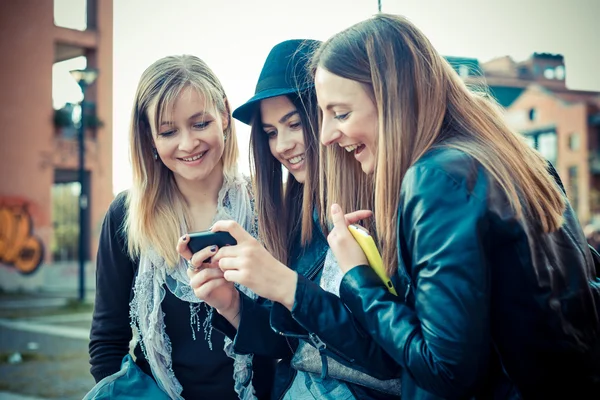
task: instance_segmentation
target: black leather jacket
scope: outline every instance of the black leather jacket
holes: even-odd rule
[[[325,355],[341,363],[379,379],[391,379],[400,377],[400,367],[366,332],[356,321],[337,295],[325,291],[316,283],[322,270],[328,246],[326,240],[320,230],[315,226],[312,243],[304,249],[298,248],[296,260],[290,267],[299,273],[294,306],[291,313],[284,306],[261,299],[255,302],[240,292],[241,305],[240,322],[237,332],[223,317],[213,312],[213,326],[234,340],[234,349],[237,353],[271,357],[280,360],[277,366],[272,398],[280,399],[290,386],[296,374],[290,363],[300,339],[312,343]],[[392,399],[396,397],[358,385],[347,382],[349,388],[357,399]]]
[[[403,368],[402,397],[406,400],[435,399],[600,399],[598,362],[600,358],[598,339],[600,332],[598,295],[600,286],[588,246],[573,210],[569,206],[564,214],[564,225],[556,232],[544,235],[534,224],[516,219],[503,194],[474,159],[462,152],[450,149],[435,149],[427,153],[410,168],[402,183],[398,215],[398,273],[393,278],[399,297],[389,294],[372,270],[363,265],[349,271],[342,280],[340,296],[360,322]]]

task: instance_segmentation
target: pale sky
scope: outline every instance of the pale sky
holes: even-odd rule
[[[114,0],[113,166],[113,192],[118,193],[131,185],[127,141],[129,119],[135,90],[140,76],[144,69],[161,57],[176,54],[193,54],[205,60],[222,82],[234,109],[251,97],[264,60],[272,46],[285,39],[306,38],[325,40],[335,33],[377,12],[377,0],[146,0]],[[509,55],[517,61],[525,60],[534,52],[562,53],[565,57],[567,86],[572,89],[600,91],[600,33],[598,18],[600,14],[600,0],[555,1],[551,0],[506,0],[493,2],[477,0],[382,0],[382,12],[405,15],[422,30],[442,55],[474,57],[484,62],[496,57]],[[65,72],[71,66],[63,66],[62,74],[55,66],[55,82],[61,75],[63,80],[55,83],[55,98],[67,93],[78,102],[77,87],[72,87]],[[236,121],[241,151],[240,169],[247,171],[249,128]],[[57,20],[61,10],[64,19],[74,14],[82,0],[55,0]],[[79,69],[84,60],[73,60]]]

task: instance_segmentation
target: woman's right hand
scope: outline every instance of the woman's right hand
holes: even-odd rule
[[[187,274],[190,279],[190,284],[196,297],[204,301],[209,305],[213,307],[233,324],[232,320],[237,318],[239,310],[239,293],[235,288],[233,283],[225,280],[223,273],[216,264],[202,262],[215,255],[218,249],[217,246],[210,246],[192,254],[191,250],[188,248],[189,236],[186,234],[178,240],[176,248],[177,252],[192,265],[194,269],[188,265]]]

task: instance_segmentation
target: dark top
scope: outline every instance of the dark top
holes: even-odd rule
[[[97,381],[118,371],[123,357],[127,354],[132,336],[129,314],[129,304],[132,292],[132,285],[137,265],[128,255],[121,227],[125,216],[125,193],[120,193],[112,203],[105,217],[100,237],[100,243],[97,258],[95,306],[91,330],[89,349],[92,374]],[[182,301],[166,289],[162,307],[166,331],[171,341],[173,370],[183,388],[182,397],[190,399],[206,398],[231,399],[238,399],[234,390],[233,371],[233,360],[223,352],[224,335],[214,328],[211,337],[213,350],[209,349],[202,326],[207,314],[206,307],[200,306],[199,324],[191,324],[189,303]],[[261,357],[254,357],[253,366],[253,385],[259,398],[269,398],[273,376],[273,360]],[[138,344],[135,349],[136,362],[148,375],[152,376],[150,368]],[[194,341],[192,329],[196,330]]]
[[[291,366],[291,360],[295,353],[300,339],[312,344],[317,347],[315,339],[319,339],[318,348],[321,354],[351,368],[335,378],[345,382],[356,399],[365,400],[397,399],[398,397],[360,384],[352,370],[363,372],[381,380],[395,379],[400,375],[400,367],[360,326],[338,296],[321,288],[317,283],[320,279],[328,247],[326,239],[315,221],[312,241],[305,247],[301,246],[299,239],[294,242],[290,267],[298,273],[298,280],[292,312],[279,303],[271,302],[261,298],[254,302],[240,292],[240,320],[237,332],[228,321],[217,313],[213,313],[213,322],[215,327],[234,340],[234,349],[240,354],[251,353],[279,359],[276,370],[272,399],[278,400],[284,397],[298,372]],[[320,372],[330,377],[328,363],[326,358]]]
[[[600,284],[594,262],[575,214],[569,204],[565,210],[563,226],[555,232],[544,234],[532,218],[517,218],[499,186],[476,159],[458,150],[436,149],[426,154],[410,168],[403,179],[398,212],[398,272],[393,278],[400,297],[389,294],[370,268],[358,266],[344,276],[340,288],[340,296],[360,322],[403,368],[402,398],[414,400],[449,399],[598,399],[600,390]]]

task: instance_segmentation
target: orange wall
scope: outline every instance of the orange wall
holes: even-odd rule
[[[50,162],[53,136],[52,115],[52,68],[54,57],[54,46],[52,34],[53,24],[53,1],[22,0],[22,1],[0,1],[0,54],[3,54],[0,78],[0,87],[2,91],[0,102],[1,143],[0,148],[0,201],[9,201],[8,197],[19,197],[36,209],[33,222],[33,229],[41,238],[44,243],[48,243],[51,235],[51,193],[49,189],[53,182],[53,168]]]
[[[0,75],[0,122],[1,126],[0,163],[0,212],[0,219],[17,215],[16,219],[20,218],[19,210],[25,210],[22,215],[31,219],[32,231],[32,246],[38,238],[44,249],[44,263],[51,263],[50,242],[52,234],[51,195],[55,168],[77,169],[77,142],[56,139],[53,121],[52,86],[52,70],[55,54],[55,43],[59,40],[84,47],[92,45],[96,48],[89,49],[88,66],[99,68],[99,78],[89,91],[87,98],[95,102],[98,115],[104,126],[98,129],[96,140],[87,143],[88,152],[86,166],[91,175],[90,222],[91,235],[90,252],[93,260],[97,250],[98,235],[105,212],[113,198],[112,189],[112,76],[113,0],[98,0],[97,31],[81,32],[54,27],[53,1],[27,0],[13,1],[0,1],[0,54],[3,54]],[[6,289],[7,275],[16,272],[14,266],[2,261],[2,253],[7,244],[1,238],[8,233],[0,229],[0,286]],[[39,285],[43,284],[44,274],[37,273],[27,276],[18,276],[15,282],[29,286],[35,281]],[[14,233],[8,232],[9,236],[16,237]],[[46,267],[43,263],[38,272]]]
[[[513,112],[518,111],[525,112],[534,107],[537,111],[537,117],[535,121],[530,121],[515,128],[522,130],[538,128],[552,125],[556,125],[557,141],[557,170],[567,189],[569,188],[568,175],[569,167],[578,166],[578,197],[579,201],[577,206],[578,216],[581,222],[587,222],[590,217],[590,208],[589,187],[591,178],[588,158],[588,113],[587,106],[583,103],[577,103],[571,104],[564,102],[539,88],[530,87],[511,105],[508,111]],[[569,136],[576,132],[579,136],[579,150],[573,150],[569,149]],[[570,198],[573,196],[568,193]]]

